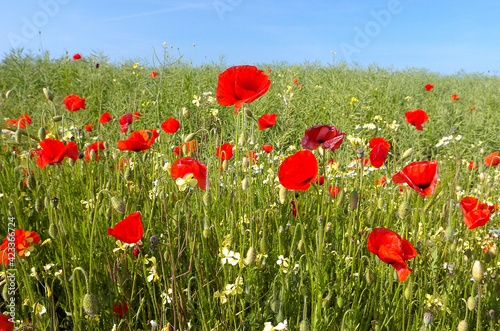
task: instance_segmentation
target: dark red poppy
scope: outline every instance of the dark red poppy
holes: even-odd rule
[[[101,124],[104,124],[112,120],[111,116],[109,112],[106,112],[102,114],[99,120]]]
[[[89,123],[91,124],[85,125],[85,130],[89,132],[90,132],[92,131],[93,123]]]
[[[432,195],[437,184],[438,172],[438,162],[434,161],[423,161],[410,163],[392,177],[393,183],[406,183],[416,191],[423,197]]]
[[[154,71],[152,72],[151,72],[150,76],[151,78],[155,78],[158,74],[158,73]]]
[[[484,164],[487,166],[495,166],[500,163],[500,152],[496,152],[489,154],[484,160]]]
[[[477,163],[474,161],[470,161],[469,163],[468,161],[468,165],[467,167],[469,170],[476,169],[479,167]]]
[[[179,159],[174,162],[171,167],[171,174],[174,179],[182,178],[186,178],[189,174],[193,174],[193,177],[197,180],[197,184],[200,189],[204,190],[206,189],[207,171],[207,167],[203,163],[188,156]]]
[[[260,117],[257,121],[258,121],[259,130],[263,130],[270,127],[273,127],[275,124],[277,116],[277,114],[273,113],[269,114],[265,114]]]
[[[286,188],[292,190],[306,190],[310,187],[310,183],[315,179],[318,173],[318,163],[313,153],[307,150],[303,151],[299,151],[292,155],[286,158],[280,166],[278,175],[280,183]]]
[[[11,320],[11,317],[0,313],[0,331],[13,331],[14,329],[14,324]]]
[[[415,109],[405,113],[405,117],[407,122],[410,124],[415,126],[417,130],[423,130],[422,124],[426,122],[428,120],[428,116],[426,112],[420,109]]]
[[[226,143],[216,149],[216,154],[218,158],[222,161],[231,159],[233,155],[233,147],[231,143]]]
[[[32,121],[30,117],[26,114],[22,114],[17,120],[15,119],[8,119],[5,125],[11,125],[17,127],[21,129],[25,129],[27,126],[28,125],[32,123]]]
[[[305,134],[301,141],[303,148],[313,150],[317,148],[322,144],[323,149],[330,149],[334,151],[339,148],[342,143],[344,139],[345,133],[338,130],[335,126],[323,125],[317,125],[305,130]]]
[[[143,225],[141,219],[141,212],[136,212],[131,214],[121,221],[113,228],[108,228],[107,234],[112,236],[123,242],[131,244],[136,243],[142,238],[143,234]]]
[[[125,124],[120,127],[120,131],[121,133],[125,133],[127,132],[129,127],[127,126],[129,125]]]
[[[338,193],[339,193],[341,189],[339,187],[335,186],[329,186],[328,191],[332,197],[336,197]]]
[[[102,142],[95,142],[87,147],[85,150],[85,155],[86,161],[90,161],[90,151],[93,150],[95,151],[95,160],[101,159],[100,158],[99,151],[105,149],[104,147],[104,143]]]
[[[78,53],[77,53],[73,55],[73,60],[75,61],[81,59],[81,55]]]
[[[480,202],[479,200],[473,197],[465,197],[461,199],[460,204],[464,217],[463,221],[468,228],[471,229],[481,226],[485,225],[489,221],[491,213],[495,210],[495,206]]]
[[[154,129],[149,129],[145,130],[140,130],[132,132],[130,136],[126,140],[122,140],[118,141],[118,145],[117,148],[121,150],[128,150],[137,152],[138,151],[148,150],[154,142],[156,138],[160,134]]]
[[[250,161],[252,164],[256,162],[258,158],[258,157],[255,151],[251,150],[252,151],[248,151],[246,154],[247,159],[250,160]]]
[[[123,318],[127,312],[128,310],[128,306],[126,302],[122,302],[124,303],[115,304],[113,308],[113,311],[116,316],[120,318]]]
[[[430,91],[434,86],[432,84],[428,84],[424,86],[427,91]]]
[[[314,181],[315,184],[320,185],[320,186],[324,184],[324,175],[320,175],[319,177],[318,175]]]
[[[402,238],[396,233],[385,228],[375,228],[369,235],[367,243],[367,247],[370,252],[376,255],[384,262],[392,265],[397,271],[399,281],[402,283],[413,270],[407,267],[406,261],[417,256],[417,252],[411,243],[407,240]]]
[[[299,83],[297,82],[299,81],[295,78],[291,80],[293,81],[292,82],[295,84]]]
[[[450,97],[454,100],[458,100],[456,101],[460,100],[458,96],[455,94],[454,94]]]
[[[218,84],[216,92],[217,100],[221,106],[235,106],[235,115],[244,103],[250,103],[267,92],[271,83],[268,75],[254,66],[244,65],[240,66],[235,66],[227,69],[218,76]]]
[[[369,141],[368,146],[372,149],[370,153],[370,159],[371,165],[375,168],[380,168],[383,164],[388,156],[388,152],[390,148],[390,143],[384,139],[379,137],[375,137]]]
[[[387,181],[385,177],[386,176],[383,176],[381,177],[375,181],[375,183],[376,185],[385,186]]]
[[[138,113],[140,112],[134,111],[134,116],[136,120],[139,120],[142,115],[143,114]]]
[[[38,143],[43,150],[37,150],[38,157],[37,160],[37,164],[42,170],[47,164],[60,163],[65,158],[63,157],[68,157],[74,160],[78,159],[78,148],[75,142],[73,140],[66,145],[62,142],[58,140],[48,138]]]
[[[72,112],[81,109],[86,109],[85,106],[85,99],[78,96],[74,94],[72,94],[63,99],[63,103],[65,106],[65,108]]]
[[[180,122],[176,119],[172,117],[171,117],[165,121],[161,124],[161,128],[167,133],[175,133],[180,127]]]
[[[127,124],[127,125],[132,123],[133,121],[133,114],[131,113],[127,113],[123,115],[119,118],[119,124],[123,126],[123,125]]]
[[[182,149],[184,145],[187,145],[188,150],[188,154],[190,152],[196,152],[196,148],[197,150],[199,144],[198,143],[196,140],[192,140],[179,146],[176,146],[173,151],[174,155],[178,156],[182,156],[184,155]]]
[[[271,145],[262,145],[262,150],[266,152],[266,153],[270,153],[273,149],[273,146]]]

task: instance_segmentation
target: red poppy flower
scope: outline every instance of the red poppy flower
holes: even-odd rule
[[[126,124],[122,125],[120,128],[120,132],[122,133],[126,133],[128,130],[128,125]]]
[[[295,84],[299,83],[297,82],[299,81],[295,78],[291,80],[293,81],[292,82]]]
[[[484,160],[484,164],[487,166],[494,166],[500,163],[500,152],[496,152],[489,154]]]
[[[72,112],[81,109],[86,109],[85,106],[85,99],[78,96],[74,94],[72,94],[63,99],[63,103],[65,106],[65,108]]]
[[[428,120],[428,116],[426,112],[420,109],[415,109],[405,113],[405,117],[407,122],[410,124],[415,126],[417,130],[423,130],[422,124],[426,122]]]
[[[216,92],[217,100],[221,106],[235,106],[235,115],[244,103],[250,103],[267,92],[271,83],[268,75],[254,66],[244,65],[240,66],[235,66],[227,69],[218,76],[218,84]]]
[[[376,185],[385,186],[387,181],[388,180],[384,177],[386,176],[383,176],[381,177],[375,181],[375,183]]]
[[[180,124],[178,120],[172,117],[171,117],[165,121],[161,124],[161,128],[167,133],[174,133],[180,128]]]
[[[98,152],[105,149],[104,147],[104,143],[102,142],[95,142],[87,147],[85,150],[85,155],[86,161],[90,161],[90,152],[91,150],[95,150],[96,151],[95,160],[101,159],[100,158],[100,156]]]
[[[25,129],[27,126],[28,125],[32,123],[32,121],[30,117],[26,114],[22,114],[17,120],[15,119],[9,119],[6,124],[7,125],[11,125],[17,127],[21,129]]]
[[[179,146],[176,146],[173,151],[174,155],[178,156],[182,156],[184,155],[182,149],[184,145],[187,145],[188,150],[188,154],[190,152],[196,152],[196,150],[199,144],[198,143],[196,140],[192,140]]]
[[[480,202],[479,200],[473,197],[465,197],[461,199],[460,204],[464,217],[463,221],[468,228],[471,229],[481,226],[485,225],[489,221],[491,213],[494,211],[495,207],[494,205],[491,206],[485,203]]]
[[[476,109],[476,107],[474,106],[470,106],[469,109],[470,110],[472,111]]]
[[[155,78],[156,77],[158,73],[153,71],[154,72],[151,72],[150,76],[151,78]]]
[[[272,69],[268,69],[269,74],[271,71],[272,73]]]
[[[286,188],[292,190],[306,190],[310,187],[310,183],[315,179],[318,173],[318,163],[313,153],[307,150],[303,151],[299,151],[292,155],[286,158],[280,166],[278,175],[280,183]]]
[[[11,320],[11,317],[0,313],[0,331],[13,331],[14,329],[14,324]]]
[[[262,145],[262,150],[266,152],[266,153],[270,153],[273,149],[273,146],[271,145]]]
[[[456,101],[460,100],[458,96],[455,94],[454,94],[450,97],[454,100],[458,100]]]
[[[111,116],[109,112],[106,112],[102,114],[99,120],[101,124],[104,124],[112,120]]]
[[[47,164],[60,163],[65,158],[63,157],[68,157],[74,160],[78,159],[78,148],[75,142],[73,140],[66,145],[62,142],[58,140],[48,138],[38,143],[43,150],[37,150],[38,156],[37,160],[37,164],[42,170]]]
[[[233,147],[231,143],[226,143],[216,149],[216,154],[218,158],[222,161],[231,159],[233,155]]]
[[[302,89],[303,87],[301,84],[297,86],[299,89]]]
[[[252,164],[256,162],[258,158],[258,157],[255,151],[251,150],[252,151],[248,151],[246,154],[247,159],[251,161]]]
[[[380,168],[383,164],[388,156],[388,152],[390,148],[390,143],[384,139],[379,137],[375,137],[369,141],[368,146],[372,149],[370,153],[370,159],[371,165],[375,168]]]
[[[126,302],[122,302],[124,303],[115,304],[113,308],[113,311],[116,316],[120,318],[123,318],[127,312],[128,310],[128,306]]]
[[[113,228],[108,228],[107,234],[112,236],[123,242],[131,244],[136,243],[142,238],[143,234],[143,225],[141,219],[141,212],[136,212],[131,214],[121,221]]]
[[[139,151],[148,150],[154,142],[156,138],[159,134],[155,129],[148,129],[146,130],[140,130],[132,132],[130,136],[126,140],[122,140],[118,141],[118,145],[117,148],[123,151],[124,150],[135,151],[135,152]]]
[[[120,125],[131,124],[133,121],[133,115],[132,113],[128,113],[123,115],[119,118],[119,123]]]
[[[477,169],[479,167],[477,163],[474,161],[470,161],[468,164],[467,168],[470,170],[475,169]]]
[[[406,183],[416,191],[423,197],[432,195],[437,184],[438,172],[438,162],[434,161],[428,161],[414,162],[409,164],[395,174],[392,178],[394,183]]]
[[[317,125],[305,130],[305,134],[301,141],[303,148],[313,150],[317,148],[322,144],[323,149],[330,149],[334,151],[339,148],[342,143],[344,139],[345,133],[338,130],[335,126],[321,125]]]
[[[85,131],[86,129],[89,133],[90,132],[92,131],[93,123],[89,123],[91,124],[85,125]]]
[[[182,178],[186,178],[189,174],[193,174],[193,177],[197,180],[197,184],[200,189],[204,190],[206,189],[207,171],[206,165],[199,161],[192,158],[188,156],[179,159],[174,162],[171,167],[171,174],[174,179]]]
[[[140,112],[134,111],[134,116],[136,120],[139,120],[142,115],[143,114],[138,113]]]
[[[14,246],[15,247],[11,247],[11,242],[8,238],[4,238],[1,246],[0,244],[0,260],[2,264],[8,265],[10,261],[8,252],[10,252],[12,248],[14,248],[20,257],[30,255],[30,253],[34,248],[29,246],[39,243],[40,237],[36,232],[32,231],[25,231],[22,229],[16,229],[14,232]]]
[[[258,122],[259,130],[263,130],[270,127],[273,127],[275,124],[277,116],[277,114],[273,113],[269,114],[265,114],[260,117],[257,121]]]
[[[407,240],[402,238],[396,233],[385,228],[375,228],[370,234],[368,238],[367,245],[368,250],[379,257],[384,262],[392,265],[396,269],[400,283],[401,281],[402,283],[413,270],[407,267],[406,261],[417,256],[417,252],[411,243]]]
[[[428,84],[424,86],[427,91],[430,91],[434,86],[432,84]]]
[[[338,193],[339,193],[341,189],[339,187],[335,186],[329,186],[328,190],[330,194],[332,197],[336,197]]]
[[[81,59],[81,55],[78,53],[77,53],[73,55],[73,60],[75,61]]]
[[[320,186],[324,184],[324,175],[320,175],[319,177],[318,175],[314,181],[315,184],[320,185]]]

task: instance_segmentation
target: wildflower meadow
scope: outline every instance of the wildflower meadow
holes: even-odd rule
[[[110,63],[104,54],[31,55],[15,49],[0,62],[0,213],[1,219],[0,330],[410,330],[500,330],[500,263],[498,237],[500,225],[500,77],[477,74],[442,75],[421,69],[393,70],[372,66],[361,68],[339,63],[327,66],[311,63],[292,65],[284,63],[227,66],[223,62],[194,66],[166,47],[150,61]]]

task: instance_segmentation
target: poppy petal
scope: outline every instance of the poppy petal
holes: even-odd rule
[[[131,244],[136,243],[142,238],[143,232],[143,227],[140,212],[136,212],[131,214],[121,221],[113,228],[108,228],[107,233],[112,236],[123,242]]]

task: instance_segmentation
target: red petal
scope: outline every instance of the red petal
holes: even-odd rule
[[[107,233],[112,236],[123,242],[131,244],[138,242],[142,238],[143,232],[143,227],[140,212],[136,212],[131,214],[127,217],[121,221],[112,229],[108,227]]]

